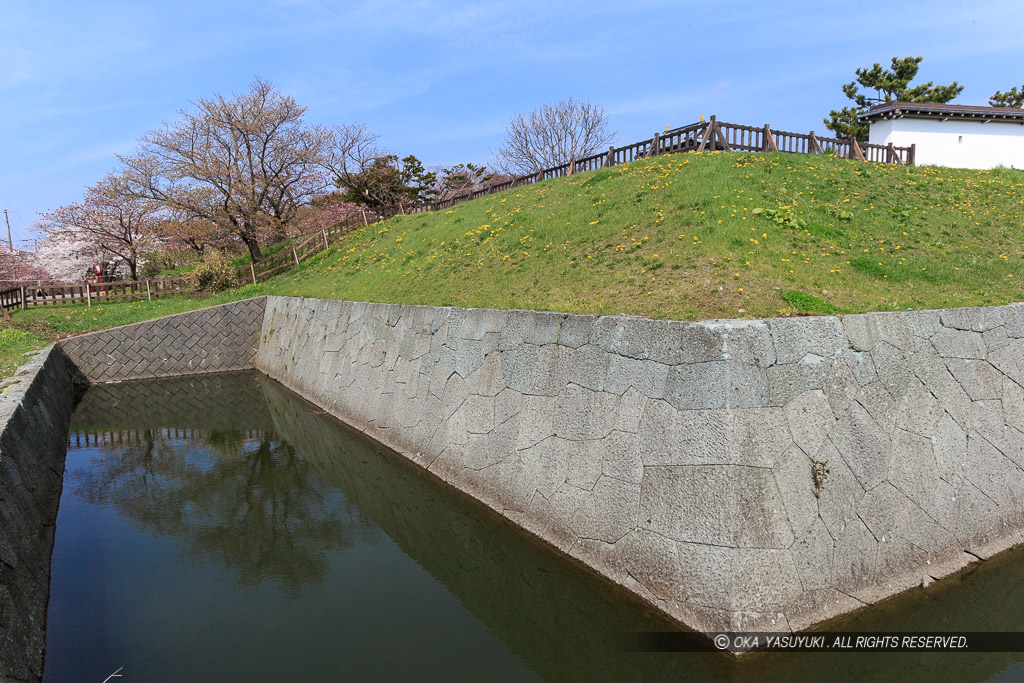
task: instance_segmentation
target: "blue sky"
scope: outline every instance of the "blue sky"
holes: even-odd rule
[[[449,1],[344,3],[303,0],[151,3],[116,1],[65,2],[0,0],[0,208],[9,209],[15,239],[30,247],[30,226],[39,213],[79,199],[84,189],[116,166],[115,154],[132,152],[137,138],[201,97],[245,91],[255,75],[267,78],[307,108],[307,121],[329,124],[361,121],[382,135],[381,145],[403,154],[416,154],[426,165],[489,161],[510,115],[570,96],[605,106],[620,145],[713,113],[727,121],[799,131],[823,131],[822,117],[847,103],[839,89],[859,67],[913,54],[925,57],[918,80],[966,85],[958,103],[984,104],[993,92],[1024,84],[1024,4],[1017,0],[932,0],[925,2],[667,2]]]

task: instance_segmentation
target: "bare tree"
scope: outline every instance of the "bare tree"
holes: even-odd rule
[[[156,228],[156,232],[164,242],[165,247],[170,251],[192,250],[201,256],[208,247],[229,247],[233,242],[234,233],[229,227],[215,222],[204,216],[191,211],[165,208],[161,213],[160,221]]]
[[[195,102],[193,111],[181,111],[181,120],[145,134],[141,141],[141,152],[135,156],[121,158],[132,180],[131,189],[138,196],[155,200],[167,207],[227,228],[247,246],[254,261],[261,260],[260,241],[271,235],[281,235],[302,204],[326,188],[332,180],[323,170],[324,151],[335,143],[331,130],[302,123],[305,110],[294,99],[277,91],[267,80],[255,79],[247,93],[229,99],[220,94]]]
[[[545,104],[525,116],[521,113],[512,117],[507,125],[504,146],[495,153],[499,170],[511,173],[533,173],[594,154],[615,138],[616,132],[608,132],[607,113],[603,108],[584,101],[575,100],[571,97],[554,104]]]

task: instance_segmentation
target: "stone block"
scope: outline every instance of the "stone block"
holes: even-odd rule
[[[977,332],[984,332],[1003,325],[1004,321],[999,308],[989,307],[975,307],[973,308],[963,308],[947,309],[940,311],[940,321],[943,326],[953,329]]]
[[[666,383],[669,373],[669,366],[651,360],[641,360],[619,355],[611,355],[603,390],[616,395],[622,395],[630,388],[634,388],[646,397],[656,399],[664,397]]]
[[[879,575],[877,571],[878,559],[878,542],[861,520],[856,517],[847,521],[846,525],[835,540],[834,551],[834,567],[835,585],[837,589],[864,602],[871,600],[871,592]]]
[[[687,465],[728,463],[728,448],[731,432],[730,415],[725,411],[679,411],[665,401],[647,400],[637,437],[637,442],[644,465]]]
[[[815,491],[818,498],[818,512],[833,538],[838,538],[850,520],[856,517],[857,504],[865,494],[864,488],[847,465],[843,457],[830,440],[818,451],[810,455],[813,465],[818,465],[820,474]]]
[[[723,357],[733,362],[755,366],[762,369],[771,366],[777,362],[776,348],[769,325],[762,321],[752,321],[739,320],[721,324],[720,328],[724,341]]]
[[[635,359],[644,359],[648,357],[651,347],[654,329],[651,320],[630,316],[601,317],[595,326],[591,338],[591,342],[608,352]]]
[[[507,387],[502,366],[501,355],[498,351],[493,351],[485,357],[479,367],[466,376],[467,386],[471,393],[486,396],[495,396]],[[456,364],[456,372],[458,369],[458,364]]]
[[[988,349],[981,333],[944,327],[929,339],[938,355],[943,358],[982,359],[986,358]]]
[[[818,507],[814,474],[811,460],[800,448],[793,446],[786,450],[778,460],[773,469],[774,479],[782,498],[791,529],[795,537],[799,538],[809,530],[818,520]]]
[[[785,406],[785,411],[788,422],[789,429],[796,444],[807,454],[814,453],[821,447],[835,423],[835,418],[830,405],[823,391],[819,390],[801,392]]]
[[[769,393],[769,403],[773,406],[783,406],[800,394],[806,391],[811,391],[823,388],[832,364],[831,360],[817,355],[807,354],[799,362],[789,364],[772,366],[766,370]]]
[[[696,322],[686,326],[682,331],[680,344],[681,362],[689,364],[696,363],[702,363],[725,360],[724,351],[725,336],[722,327],[711,322]]]
[[[1002,392],[1002,374],[986,361],[980,360],[946,359],[946,366],[955,379],[970,397],[972,401],[999,399]]]
[[[888,475],[888,460],[889,438],[867,411],[858,403],[853,403],[838,420],[829,436],[830,440],[864,489],[870,489],[885,480]]]
[[[859,385],[863,386],[878,380],[878,375],[876,371],[870,354],[865,352],[856,351],[848,348],[842,355],[845,362]]]
[[[728,380],[726,372],[727,363],[723,361],[691,363],[676,366],[667,371],[664,393],[665,400],[680,410],[693,409],[712,409],[724,407],[728,390]]]
[[[577,349],[573,355],[573,361],[568,380],[573,383],[597,391],[604,391],[608,371],[613,355],[592,344],[587,344]]]
[[[725,466],[687,466],[683,467],[646,467],[640,498],[640,526],[678,541],[733,547],[785,548],[789,546],[793,538],[781,499],[769,469]]]
[[[916,310],[906,312],[907,324],[911,334],[916,337],[928,339],[941,329],[940,315],[938,310]]]
[[[619,402],[614,427],[614,429],[625,432],[634,433],[638,430],[643,413],[645,403],[643,394],[631,387],[622,396]]]
[[[873,318],[870,314],[858,314],[856,315],[842,315],[840,320],[851,348],[857,351],[868,352],[872,351],[879,336],[878,330]]]
[[[588,451],[594,455],[600,458],[600,472],[605,475],[623,481],[638,484],[642,482],[644,467],[639,445],[634,435],[626,432],[614,431],[603,439],[588,445]]]
[[[589,494],[583,497],[570,522],[570,530],[580,538],[595,539],[610,543],[615,543],[628,533],[637,527],[637,515],[641,484],[624,481],[607,476],[601,476]]]
[[[539,347],[533,371],[533,385],[529,393],[546,396],[557,396],[563,391],[568,383],[573,364],[574,350],[566,347],[553,344],[549,344]]]
[[[793,443],[785,412],[782,408],[738,409],[716,413],[727,420],[731,425],[727,452],[727,463],[752,467],[773,468],[783,452]]]
[[[609,434],[614,427],[619,400],[618,396],[602,392],[596,392],[570,383],[555,402],[553,424],[555,432],[559,437],[576,441],[601,439]]]
[[[558,334],[557,343],[573,348],[579,348],[589,343],[594,327],[598,319],[596,316],[582,315],[569,315],[562,323]]]
[[[999,308],[999,312],[1006,329],[1007,334],[1010,338],[1019,339],[1024,338],[1024,304],[1018,303]]]
[[[656,362],[668,365],[674,365],[683,362],[682,340],[684,330],[691,324],[687,322],[659,320],[652,320],[647,322],[651,329],[650,342],[646,358]]]

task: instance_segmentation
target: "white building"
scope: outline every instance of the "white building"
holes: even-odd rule
[[[1024,109],[997,107],[923,103],[892,102],[876,105],[859,118],[870,123],[869,143],[905,147],[915,145],[914,164],[985,169],[1001,166],[1024,168]]]

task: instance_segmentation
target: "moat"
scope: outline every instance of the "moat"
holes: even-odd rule
[[[631,633],[674,629],[665,618],[485,508],[341,423],[256,371],[94,385],[83,394],[73,415],[53,558],[44,679],[101,681],[120,667],[125,681],[408,679],[595,680],[772,680],[813,679],[1012,680],[1024,676],[1024,656],[1009,654],[885,654],[857,653],[730,656],[715,652],[660,653],[628,651]],[[1024,551],[1014,551],[923,591],[913,591],[827,626],[832,631],[1024,631]]]

